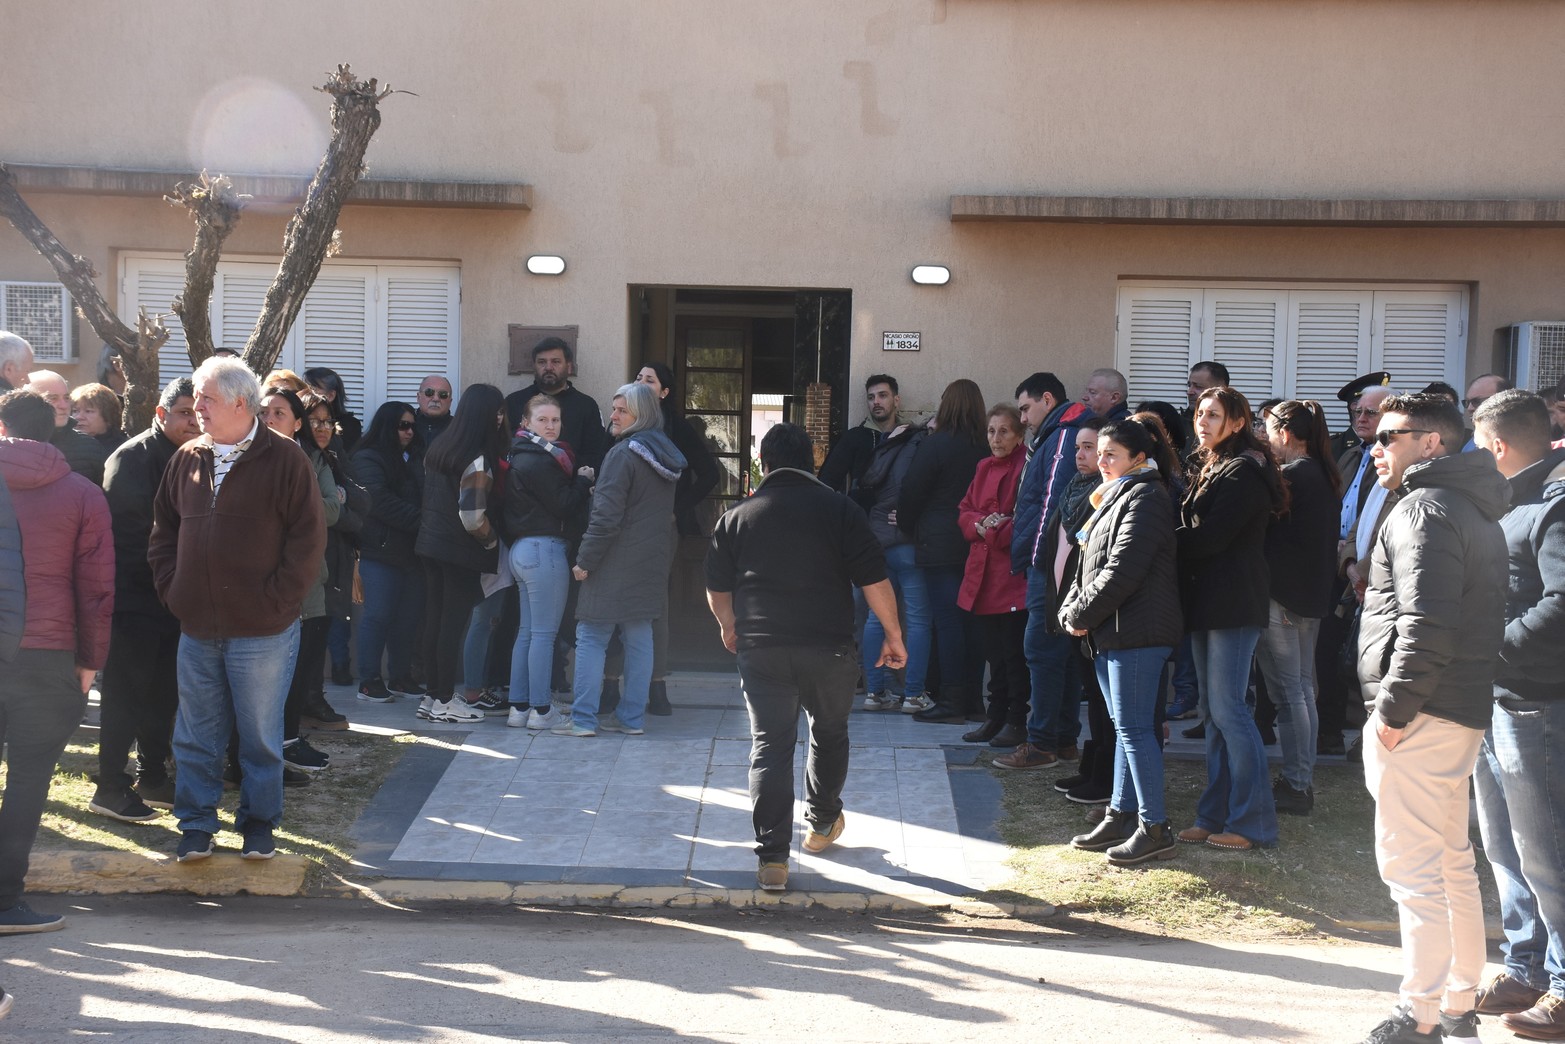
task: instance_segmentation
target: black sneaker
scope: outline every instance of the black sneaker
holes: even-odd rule
[[[1445,1042],[1457,1042],[1457,1044],[1479,1044],[1478,1027],[1480,1020],[1476,1011],[1469,1011],[1461,1015],[1452,1015],[1442,1012],[1439,1016],[1439,1033]]]
[[[357,697],[361,701],[384,704],[394,702],[394,697],[382,679],[377,676],[366,679],[360,686]]]
[[[161,818],[161,812],[149,807],[133,790],[111,791],[99,787],[86,808],[91,812],[126,823],[145,824]]]
[[[1312,810],[1314,801],[1313,787],[1308,787],[1302,790],[1296,788],[1280,776],[1275,779],[1273,786],[1274,802],[1278,813],[1300,816],[1309,816]]]
[[[0,934],[17,934],[40,933],[60,930],[67,924],[64,915],[39,913],[32,910],[25,901],[20,901],[8,909],[0,911]]]
[[[169,809],[173,807],[175,789],[173,781],[166,778],[158,781],[140,780],[135,784],[135,790],[141,801],[152,808]]]
[[[1090,781],[1069,789],[1066,794],[1067,799],[1075,803],[1091,805],[1108,804],[1112,795],[1108,789],[1094,786]]]
[[[1082,774],[1077,774],[1069,776],[1062,777],[1055,781],[1053,787],[1058,793],[1067,794],[1072,789],[1088,782],[1089,777]]]
[[[308,772],[320,771],[329,767],[329,756],[310,745],[301,737],[294,740],[286,741],[283,746],[283,757],[287,765]]]
[[[1407,1010],[1399,1008],[1389,1017],[1374,1028],[1361,1044],[1442,1044],[1441,1036],[1439,1028],[1426,1033],[1418,1031],[1416,1022]]]
[[[496,711],[508,709],[509,700],[496,689],[488,687],[481,689],[479,697],[473,704],[483,711]]]
[[[427,694],[426,688],[411,679],[391,679],[385,687],[392,693],[411,698],[420,698]]]
[[[184,831],[177,849],[177,862],[192,862],[210,857],[214,850],[212,833],[206,831],[193,829]]]
[[[271,825],[258,824],[247,825],[243,832],[243,842],[241,850],[241,858],[252,861],[269,860],[275,855],[275,843]]]
[[[309,785],[311,781],[310,774],[290,764],[285,761],[283,769],[283,782],[285,787],[301,787]]]

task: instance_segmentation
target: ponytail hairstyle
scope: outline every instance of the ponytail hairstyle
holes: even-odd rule
[[[1153,445],[1153,450],[1148,453],[1148,459],[1157,464],[1165,485],[1182,489],[1184,485],[1182,467],[1171,437],[1160,415],[1152,411],[1134,413],[1129,419],[1141,425],[1146,431]]]
[[[1254,414],[1245,396],[1237,390],[1225,384],[1206,389],[1197,400],[1196,409],[1209,400],[1215,400],[1221,408],[1228,422],[1241,421],[1238,429],[1212,448],[1198,450],[1195,459],[1199,469],[1190,492],[1196,494],[1221,466],[1240,456],[1249,456],[1260,465],[1272,502],[1272,514],[1280,516],[1288,511],[1288,490],[1268,442],[1257,435],[1254,429]]]
[[[1329,445],[1330,433],[1322,405],[1317,400],[1285,400],[1270,408],[1269,421],[1305,446],[1307,455],[1316,460],[1326,474],[1334,496],[1340,498],[1343,491],[1341,474],[1333,464]]]
[[[1166,455],[1166,442],[1160,443],[1147,425],[1134,418],[1126,418],[1105,424],[1098,429],[1099,439],[1113,441],[1133,455],[1142,455],[1158,468],[1160,480],[1166,488],[1171,477],[1166,468],[1166,460],[1160,459],[1160,450]]]

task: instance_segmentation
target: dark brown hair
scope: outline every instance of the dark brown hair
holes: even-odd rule
[[[1284,400],[1271,407],[1267,414],[1279,428],[1304,444],[1307,454],[1319,462],[1326,474],[1334,496],[1340,498],[1343,491],[1342,477],[1334,463],[1330,449],[1330,433],[1322,405],[1317,400]]]
[[[950,383],[942,394],[935,420],[936,431],[973,443],[983,445],[986,439],[986,416],[981,392],[977,384],[969,379],[962,378]]]
[[[1257,435],[1254,429],[1254,414],[1245,396],[1233,387],[1219,385],[1207,389],[1197,398],[1196,409],[1207,400],[1216,400],[1222,409],[1227,421],[1242,421],[1237,430],[1213,447],[1198,449],[1194,458],[1198,470],[1191,488],[1192,495],[1204,486],[1215,470],[1236,457],[1248,455],[1261,464],[1267,486],[1271,494],[1273,514],[1282,516],[1288,509],[1288,490],[1268,443]]]

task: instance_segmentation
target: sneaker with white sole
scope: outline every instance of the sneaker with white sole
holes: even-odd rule
[[[329,755],[315,748],[301,737],[285,742],[283,746],[283,758],[286,763],[298,769],[308,772],[322,771],[329,767]]]
[[[570,719],[569,712],[560,710],[551,704],[547,709],[542,711],[535,707],[528,711],[526,719],[526,728],[537,731],[552,730],[560,725],[569,723]]]
[[[882,693],[866,693],[861,706],[864,711],[895,711],[902,705],[902,697],[887,691]]]
[[[468,723],[481,721],[485,719],[484,711],[473,705],[468,704],[466,700],[460,697],[452,697],[451,699],[434,702],[431,711],[431,721],[450,723]]]
[[[379,676],[365,679],[361,685],[357,694],[357,699],[366,702],[385,704],[394,702],[395,697],[388,689]]]
[[[901,701],[900,711],[905,714],[914,714],[934,707],[936,701],[926,693],[922,693],[906,697]]]
[[[421,699],[415,713],[417,718],[424,720],[434,720],[433,715],[433,709],[435,705],[435,700],[431,697],[425,694]]]
[[[618,733],[628,735],[644,735],[644,729],[638,727],[633,728],[626,725],[618,719],[616,715],[611,714],[599,719],[598,726],[599,731]]]
[[[485,687],[481,689],[477,700],[473,704],[486,712],[506,709],[509,703],[508,699],[496,688]]]
[[[581,738],[596,737],[596,730],[578,726],[571,720],[566,720],[562,724],[548,730],[553,735]]]
[[[507,714],[506,726],[512,728],[523,728],[527,726],[529,720],[530,712],[527,707],[511,706]]]

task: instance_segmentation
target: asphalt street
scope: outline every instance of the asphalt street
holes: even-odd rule
[[[659,913],[544,911],[461,903],[409,909],[357,901],[157,896],[93,897],[38,896],[35,907],[67,912],[71,923],[60,933],[0,938],[4,987],[16,995],[16,1007],[0,1026],[0,1040],[145,1042],[408,1041],[814,1040],[873,1041],[1047,1040],[1052,1042],[1252,1040],[1304,1042],[1356,1040],[1383,1017],[1395,987],[1398,956],[1390,940],[1280,942],[1263,945],[1160,939],[1059,916],[1038,922],[778,910]]]

